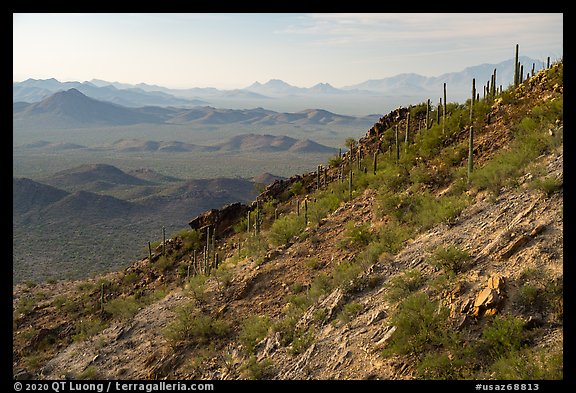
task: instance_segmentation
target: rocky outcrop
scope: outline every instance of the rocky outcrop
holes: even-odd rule
[[[249,209],[249,207],[238,202],[227,205],[220,209],[212,209],[196,217],[189,222],[191,229],[200,230],[203,228],[210,227],[215,231],[217,237],[225,236],[231,232],[233,225],[237,223],[246,213]]]

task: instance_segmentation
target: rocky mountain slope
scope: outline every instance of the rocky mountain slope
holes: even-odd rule
[[[271,183],[252,205],[232,205],[209,211],[190,221],[191,230],[159,244],[149,255],[124,270],[76,282],[64,281],[14,287],[13,375],[17,378],[72,379],[338,379],[563,380],[563,67],[561,62],[496,96],[481,98],[470,113],[470,103],[448,105],[446,118],[436,116],[423,104],[398,109],[381,118],[343,157],[334,157],[324,169]],[[473,168],[468,169],[469,126],[473,125]]]

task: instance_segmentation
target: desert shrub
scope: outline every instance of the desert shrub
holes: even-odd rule
[[[299,329],[295,329],[294,333],[292,338],[291,345],[289,352],[294,355],[302,353],[313,343],[315,338],[314,333],[313,327],[305,331]]]
[[[254,380],[260,380],[270,378],[274,375],[274,369],[273,362],[269,359],[264,359],[260,361],[257,361],[256,356],[252,355],[248,359],[239,369],[243,377]]]
[[[163,255],[162,255],[155,261],[154,266],[158,268],[161,272],[165,272],[167,271],[174,266],[175,262],[171,257]]]
[[[101,374],[100,374],[95,366],[88,366],[86,369],[77,375],[76,374],[76,379],[81,380],[93,380],[102,379]]]
[[[304,265],[308,268],[312,270],[316,270],[320,268],[322,264],[321,264],[320,260],[316,257],[309,257],[311,258],[307,258],[304,262]]]
[[[320,221],[331,213],[338,208],[340,204],[340,200],[337,195],[330,193],[323,193],[317,197],[316,202],[308,204],[308,218],[310,223],[318,225]]]
[[[431,264],[436,267],[442,269],[447,273],[452,276],[460,272],[463,266],[463,264],[469,257],[469,253],[453,245],[447,246],[439,246],[435,249],[430,258]]]
[[[322,271],[311,283],[308,295],[310,299],[310,303],[317,300],[321,296],[330,292],[333,288],[332,280],[330,276]]]
[[[175,318],[163,331],[164,336],[174,345],[187,344],[194,342],[206,343],[226,335],[230,332],[231,327],[229,322],[219,319],[213,319],[210,315],[202,314],[198,314],[198,310],[194,303],[190,303],[177,309]]]
[[[538,190],[544,193],[548,197],[549,197],[556,192],[560,191],[563,187],[563,181],[554,177],[546,177],[542,179],[534,179],[530,184],[530,188]]]
[[[397,310],[391,317],[390,324],[397,327],[383,351],[383,356],[388,356],[394,354],[404,354],[413,353],[420,354],[426,351],[441,347],[449,341],[450,337],[450,332],[447,325],[449,310],[445,307],[439,308],[438,302],[429,299],[425,293],[421,292],[417,292],[410,295],[399,304]]]
[[[489,368],[491,378],[499,380],[559,380],[563,379],[563,359],[562,352],[557,350],[549,351],[551,350],[540,348],[527,348],[517,351],[513,351],[497,359]]]
[[[87,339],[95,335],[103,330],[106,326],[100,319],[96,318],[94,319],[84,318],[77,321],[74,326],[76,331],[72,337],[74,341],[82,341]]]
[[[303,214],[299,215],[291,214],[286,216],[278,218],[272,225],[268,233],[268,238],[273,245],[278,246],[288,243],[293,237],[299,235],[304,230],[306,225]]]
[[[414,269],[410,269],[402,272],[402,273],[391,278],[385,285],[386,289],[385,296],[388,300],[395,302],[405,298],[423,286],[426,281],[420,270]]]
[[[131,272],[125,274],[122,279],[122,284],[125,285],[131,285],[135,283],[139,278],[138,274],[135,272]]]
[[[303,193],[303,186],[302,182],[298,181],[297,181],[293,183],[292,184],[290,188],[290,193],[295,196],[300,195]]]
[[[348,322],[352,319],[357,316],[363,311],[364,307],[361,303],[355,302],[349,302],[351,303],[347,303],[343,306],[342,310],[339,315],[338,318],[344,322]]]
[[[468,203],[464,195],[446,195],[437,197],[426,191],[418,194],[403,194],[386,192],[381,194],[378,199],[378,206],[382,214],[391,216],[400,223],[411,225],[419,229],[426,229],[436,224],[443,222],[449,224],[453,222]]]
[[[225,288],[229,287],[232,281],[233,277],[233,276],[232,272],[223,265],[219,265],[218,269],[213,270],[211,274],[216,280],[219,288]]]
[[[417,378],[429,380],[447,380],[468,379],[473,371],[469,369],[471,357],[464,357],[446,352],[431,352],[424,355],[422,361],[418,363],[416,371],[417,371]]]
[[[347,249],[351,247],[360,246],[366,246],[373,240],[374,236],[370,230],[370,223],[365,223],[358,225],[353,222],[348,222],[346,226],[344,234],[344,239],[340,240],[338,244],[340,248]]]
[[[401,250],[405,241],[412,236],[412,231],[406,226],[394,221],[386,223],[379,231],[377,245],[380,254],[384,252],[395,254]]]
[[[342,158],[337,155],[330,158],[329,157],[328,163],[329,167],[338,167],[342,162]]]
[[[335,267],[332,273],[331,282],[328,288],[332,289],[337,287],[341,288],[343,292],[356,292],[361,289],[362,283],[358,278],[363,269],[358,263],[347,261],[343,261]]]
[[[528,314],[539,313],[547,315],[553,319],[560,321],[563,317],[563,279],[552,279],[546,271],[531,269],[526,269],[520,276],[519,281],[522,283],[516,292],[512,294],[511,298],[514,304],[523,312]]]
[[[122,320],[126,320],[131,318],[140,310],[141,306],[139,302],[132,296],[123,298],[119,297],[111,300],[109,302],[105,303],[103,308],[106,313],[110,314],[113,319]]]
[[[201,248],[200,240],[201,238],[200,232],[198,230],[190,229],[185,229],[178,232],[173,237],[177,236],[181,238],[183,242],[181,253],[185,253],[189,252],[193,250],[197,250]]]
[[[501,187],[509,184],[520,174],[520,170],[537,157],[551,150],[562,142],[561,131],[551,136],[547,131],[556,119],[561,119],[563,110],[562,99],[557,99],[532,109],[532,113],[521,120],[514,130],[514,138],[509,149],[498,152],[483,167],[475,169],[471,177],[472,184],[481,189],[487,189],[497,195]]]
[[[524,323],[522,319],[511,316],[504,317],[499,315],[494,318],[491,324],[484,329],[482,333],[482,336],[492,357],[496,359],[506,355],[521,348],[523,337],[523,329]]]
[[[271,323],[268,317],[264,316],[253,315],[243,321],[239,334],[239,339],[247,354],[253,354],[256,346],[266,335],[271,324]]]
[[[206,299],[206,285],[207,277],[201,273],[197,275],[193,276],[188,280],[188,284],[186,287],[186,293],[190,295],[194,300],[200,303],[204,302]]]

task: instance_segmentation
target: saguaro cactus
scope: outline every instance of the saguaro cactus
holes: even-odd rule
[[[395,134],[396,152],[396,161],[398,164],[400,157],[400,152],[399,139],[399,135],[398,126],[396,123],[395,130]]]
[[[373,171],[374,175],[376,175],[377,169],[377,161],[378,151],[377,149],[374,153],[373,160]]]
[[[443,86],[443,116],[442,131],[443,135],[445,132],[446,114],[447,109],[446,94],[446,83],[444,83]]]
[[[518,58],[519,52],[519,44],[516,44],[515,56],[515,60],[514,67],[515,65],[514,72],[514,85],[515,87],[518,86],[520,78],[519,77],[519,62]]]
[[[495,68],[493,72],[492,79],[492,89],[491,94],[493,100],[496,96],[496,84],[497,80],[496,79],[497,73],[497,69]]]
[[[352,199],[352,195],[353,179],[353,173],[352,168],[350,168],[349,179],[349,201],[353,200]]]
[[[467,168],[468,184],[470,181],[471,174],[473,170],[473,139],[474,135],[473,118],[473,111],[475,92],[475,79],[473,79],[472,84],[472,97],[470,109],[470,122],[469,139],[469,143],[468,166]]]
[[[406,126],[405,131],[405,154],[407,154],[408,148],[409,127],[409,122],[410,114],[408,111]]]
[[[166,242],[165,227],[163,225],[162,229],[163,235],[162,252],[162,255],[165,256],[165,252],[166,248],[165,246]]]
[[[100,311],[102,314],[104,311],[104,282],[102,282],[101,287],[101,288]]]

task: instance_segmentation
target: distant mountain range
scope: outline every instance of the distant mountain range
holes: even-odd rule
[[[134,108],[94,99],[87,96],[75,88],[64,91],[59,91],[37,103],[27,103],[19,102],[13,103],[13,124],[15,129],[22,128],[77,128],[103,126],[114,126],[138,124],[192,124],[213,125],[232,124],[236,123],[247,125],[271,125],[290,124],[303,126],[308,125],[356,125],[360,127],[370,126],[379,119],[379,115],[374,115],[359,117],[340,115],[322,109],[309,109],[294,113],[280,113],[261,108],[249,109],[219,109],[208,106],[191,108],[157,107],[153,106]]]
[[[71,143],[41,141],[15,146],[15,150],[32,150],[46,152],[54,152],[79,149],[102,150],[110,150],[127,153],[134,152],[164,152],[169,153],[192,152],[235,152],[250,153],[263,152],[322,153],[335,153],[337,149],[323,145],[308,139],[297,139],[282,135],[278,136],[265,134],[240,134],[213,146],[203,146],[177,141],[156,141],[136,139],[120,139],[110,144],[90,148],[85,146]]]
[[[505,88],[513,82],[514,68],[514,59],[510,59],[496,64],[482,64],[466,68],[462,71],[443,74],[439,76],[428,77],[412,73],[407,73],[380,79],[369,80],[353,85],[337,88],[327,83],[319,83],[309,88],[297,87],[278,79],[272,79],[265,83],[256,82],[244,89],[222,90],[214,88],[204,88],[174,89],[142,83],[134,85],[93,79],[85,82],[60,82],[55,79],[38,80],[32,79],[13,83],[13,102],[39,102],[46,99],[55,93],[73,88],[89,97],[134,108],[146,106],[152,106],[190,108],[198,106],[208,106],[221,108],[240,109],[250,107],[262,107],[280,112],[297,111],[311,107],[322,108],[333,112],[360,115],[371,113],[386,113],[397,106],[430,99],[435,103],[443,93],[443,83],[447,84],[448,102],[463,102],[468,98],[472,79],[476,79],[477,86],[481,86],[489,81],[495,68],[497,69],[497,83]],[[524,65],[525,73],[530,72],[534,63],[535,72],[545,66],[543,61],[521,56],[520,61]]]

